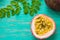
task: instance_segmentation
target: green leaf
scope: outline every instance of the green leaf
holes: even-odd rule
[[[29,12],[29,10],[25,8],[24,10],[24,14],[28,14]]]
[[[25,0],[18,0],[18,2],[23,2]]]
[[[35,6],[36,11],[37,10],[40,10],[40,6]]]
[[[8,10],[7,8],[3,8],[3,9],[5,13],[9,11]]]
[[[30,9],[30,6],[28,5],[23,6],[24,10],[26,8]]]
[[[23,4],[23,7],[29,6],[29,3],[25,4]]]
[[[3,17],[6,17],[6,13],[3,13]]]
[[[39,1],[34,0],[36,1],[32,1],[32,5],[36,6],[40,6],[41,4],[42,3],[38,0]]]
[[[41,2],[36,2],[36,5],[39,6],[41,5]]]
[[[18,15],[20,14],[20,8],[21,10],[20,6],[18,9],[17,7],[15,11],[16,15]]]
[[[23,2],[23,7],[29,6],[29,2],[28,4],[25,0],[25,2]]]
[[[13,1],[17,1],[19,0],[15,0]]]
[[[6,17],[6,12],[4,12],[4,9],[1,9],[2,15],[3,13],[3,18]]]
[[[15,10],[13,8],[12,12],[12,16],[16,15],[15,14]]]
[[[15,6],[18,5],[18,2],[14,1],[11,1],[11,5]]]
[[[7,5],[7,9],[9,10],[13,10],[13,9],[12,5]]]
[[[41,5],[41,4],[40,0],[38,3],[37,1],[37,5]]]
[[[0,18],[3,18],[3,14],[0,9]]]
[[[33,16],[34,14],[34,10],[31,6],[30,11],[30,15]]]
[[[10,11],[8,9],[7,16],[9,19],[10,17]]]
[[[28,14],[29,12],[30,7],[29,6],[25,6],[24,9],[24,14]]]
[[[37,9],[35,6],[31,6],[32,11],[35,13],[37,13],[38,10]]]
[[[21,2],[24,4],[27,4],[27,2],[25,1]]]
[[[33,16],[34,15],[33,11],[30,11],[30,15]]]
[[[35,7],[33,6],[31,6],[31,10],[35,13],[37,13],[37,11]]]
[[[34,10],[35,14],[37,14],[37,10],[35,8]]]
[[[6,12],[9,10],[5,9],[3,10]]]
[[[19,3],[15,1],[11,1],[12,6],[17,7],[19,7]]]

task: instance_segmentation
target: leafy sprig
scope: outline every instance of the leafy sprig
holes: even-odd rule
[[[0,11],[0,18],[8,17],[8,19],[11,15],[12,13],[12,16],[17,15],[19,15],[21,10],[21,8],[19,4],[20,3],[22,3],[23,4],[24,14],[28,14],[28,13],[32,16],[36,13],[37,13],[40,8],[41,3],[40,0],[32,0],[32,5],[30,7],[30,4],[25,0],[15,0],[11,1],[11,3],[9,6],[8,4],[6,8],[1,8]]]

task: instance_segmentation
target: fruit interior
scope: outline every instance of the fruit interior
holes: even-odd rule
[[[37,35],[41,36],[45,35],[45,34],[53,29],[53,24],[49,19],[44,16],[39,16],[41,17],[36,18],[34,22],[35,27],[35,31]]]

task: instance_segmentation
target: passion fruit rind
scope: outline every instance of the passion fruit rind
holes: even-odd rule
[[[58,0],[45,0],[46,4],[51,8],[54,10],[59,11],[60,11],[60,2],[59,4]]]
[[[55,31],[56,27],[55,27],[55,22],[52,20],[53,19],[43,14],[38,15],[34,17],[31,24],[31,31],[32,31],[32,33],[35,37],[39,39],[44,39],[50,37]],[[40,19],[42,15],[45,18],[44,20],[46,20],[49,19],[50,23],[51,23],[51,29],[50,30],[48,29],[48,30],[45,30],[46,32],[44,33],[43,31],[41,34],[38,35],[37,33],[39,32],[36,33],[36,29],[38,29],[37,31],[40,31],[40,29],[38,28],[38,26],[36,27],[35,23],[36,23],[36,19],[40,19],[40,20],[37,20],[38,22],[37,22],[37,25],[42,24],[40,23],[41,22],[40,20],[42,19]],[[42,28],[46,28],[47,26],[46,27],[42,27]],[[42,31],[43,29],[41,29]],[[42,34],[43,33],[43,35]],[[49,24],[48,24],[49,25]],[[41,28],[41,27],[40,27]]]

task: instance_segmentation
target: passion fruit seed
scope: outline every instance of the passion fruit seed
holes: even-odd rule
[[[39,21],[37,18],[35,22],[38,23],[42,22],[41,21],[39,18]]]
[[[40,23],[36,23],[38,24],[35,24],[36,28],[40,28],[41,27]]]
[[[35,19],[35,31],[36,31],[36,33],[38,33],[38,35],[42,35],[46,33],[52,29],[52,26],[51,25],[53,24],[50,22],[50,20],[46,18],[43,17],[38,17],[37,19]],[[36,30],[38,30],[37,32]],[[38,33],[38,32],[40,32]],[[40,20],[39,19],[40,19]],[[40,21],[41,20],[41,21]],[[40,30],[39,29],[40,29]],[[40,33],[40,34],[39,34]]]

